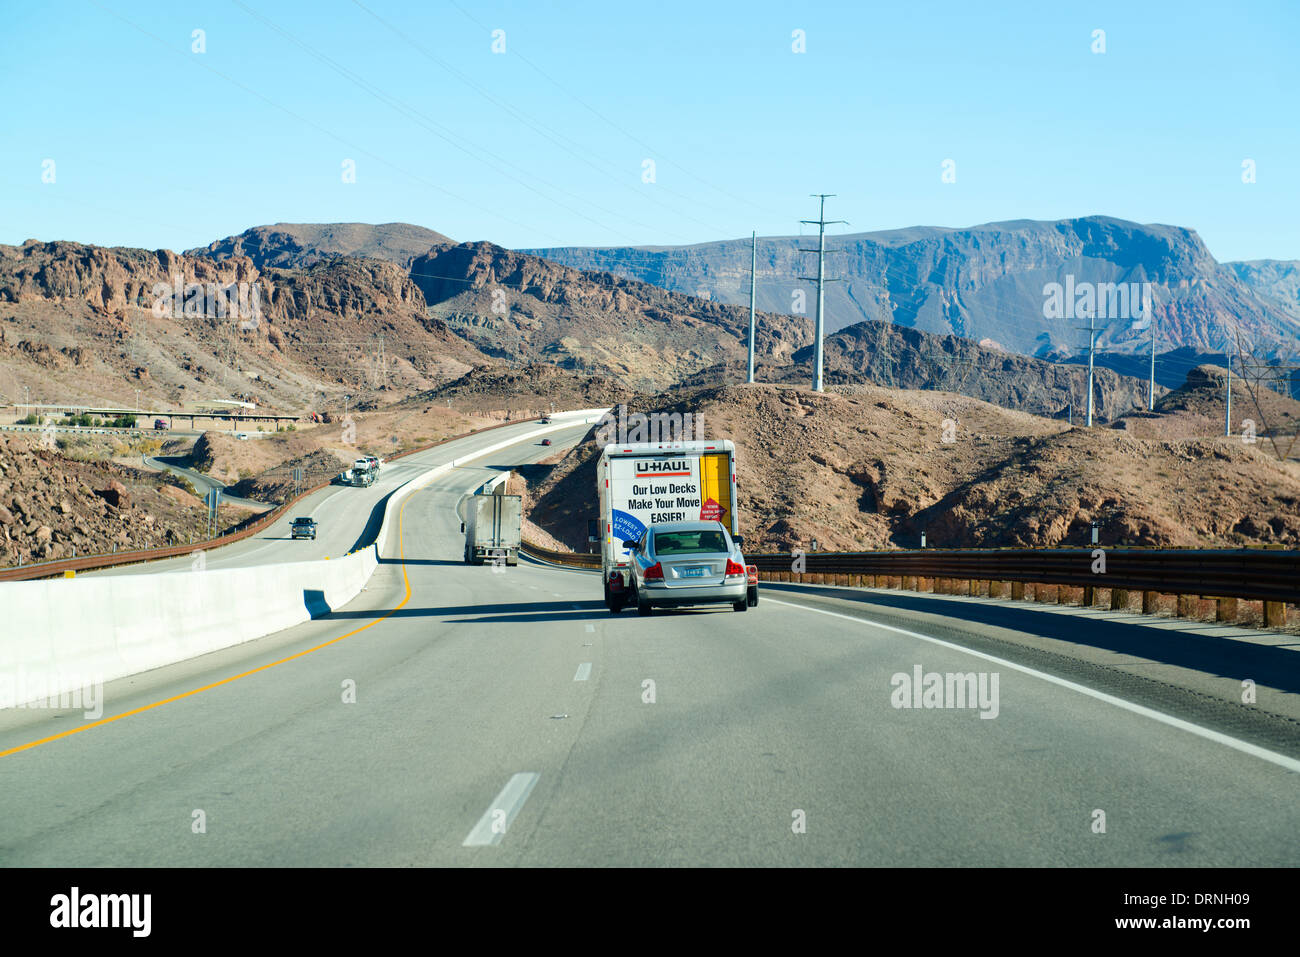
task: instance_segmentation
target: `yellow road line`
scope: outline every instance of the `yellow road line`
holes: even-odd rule
[[[380,617],[352,631],[320,644],[275,661],[180,694],[142,706],[112,717],[102,719],[56,734],[20,745],[0,752],[0,758],[24,751],[169,704],[236,681],[313,653],[359,633],[388,618],[405,606],[411,598],[411,590],[404,560],[404,546],[403,527],[404,511],[412,496],[408,497],[399,510],[399,559],[401,563],[405,592],[403,600],[391,610]]]

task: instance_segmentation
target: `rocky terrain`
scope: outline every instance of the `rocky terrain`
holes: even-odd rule
[[[74,460],[29,438],[0,434],[0,565],[8,566],[73,557],[109,551],[116,547],[118,551],[185,543],[203,533],[207,513],[200,500],[162,476],[126,467],[109,461],[89,462]],[[233,518],[223,513],[228,522],[244,517],[242,512]]]
[[[611,376],[636,389],[658,390],[713,363],[745,354],[749,320],[748,310],[672,293],[652,285],[600,273],[585,273],[486,243],[469,243],[436,248],[413,262],[410,275],[424,294],[431,315],[440,319],[484,353],[513,363],[544,362],[576,372]],[[766,357],[781,360],[808,341],[812,329],[805,318],[763,314],[757,321],[757,350]]]
[[[1141,225],[1107,217],[1096,216],[1050,222],[1021,220],[963,228],[921,227],[828,237],[828,248],[844,251],[828,260],[828,275],[841,280],[826,287],[828,332],[870,318],[924,331],[990,341],[1009,351],[1052,359],[1077,352],[1087,340],[1077,317],[1045,318],[1044,287],[1049,283],[1090,283],[1151,282],[1162,350],[1173,346],[1218,351],[1231,333],[1242,331],[1254,341],[1290,342],[1300,333],[1300,318],[1276,304],[1287,285],[1259,272],[1269,288],[1256,291],[1252,270],[1237,271],[1215,261],[1194,230],[1164,225]],[[658,284],[671,290],[733,304],[748,303],[751,250],[748,238],[678,247],[553,248],[526,250],[564,265],[587,270],[602,270]],[[808,274],[815,257],[799,252],[808,237],[763,237],[758,244],[758,307],[774,313],[790,313],[798,289],[806,290],[806,313],[812,315],[812,285],[793,278]],[[1099,313],[1099,349],[1122,352],[1144,351],[1147,326],[1128,318],[1105,318]]]
[[[1158,399],[1153,413],[1142,411],[1128,413],[1113,424],[1136,437],[1168,439],[1217,437],[1224,434],[1228,370],[1216,366],[1204,365],[1190,371],[1183,386]],[[1287,451],[1296,452],[1292,444],[1300,426],[1300,402],[1267,387],[1267,383],[1248,380],[1237,374],[1232,377],[1232,431],[1235,438],[1245,444],[1255,444],[1265,451],[1284,459]]]
[[[1225,264],[1262,298],[1287,312],[1293,317],[1300,321],[1300,261],[1257,260],[1253,261],[1232,262]]]
[[[430,404],[447,403],[461,409],[519,409],[547,411],[599,407],[633,399],[640,394],[609,376],[579,374],[551,365],[535,363],[516,368],[477,368],[446,384],[404,400],[399,407],[412,408]]]
[[[955,336],[942,336],[877,321],[859,322],[827,337],[824,344],[824,381],[826,385],[871,384],[906,389],[926,389],[958,393],[1012,409],[1066,420],[1072,413],[1081,422],[1086,411],[1087,367],[1051,362],[1006,352]],[[1136,407],[1146,408],[1148,381],[1098,367],[1094,374],[1094,420],[1107,422]],[[797,349],[785,365],[767,361],[756,364],[756,381],[795,384],[812,382],[813,346]],[[743,382],[748,369],[736,360],[724,366],[716,366],[688,378],[683,384],[699,386]],[[1168,391],[1157,383],[1157,397]]]
[[[1072,427],[950,393],[885,389],[867,385],[851,386],[851,394],[813,393],[805,388],[761,385],[704,389],[673,402],[643,404],[642,410],[689,411],[705,419],[709,436],[736,441],[742,516],[751,551],[806,547],[814,538],[825,551],[917,546],[923,529],[932,547],[1086,545],[1093,520],[1099,522],[1102,543],[1177,546],[1300,545],[1300,466],[1282,464],[1261,446],[1210,437],[1175,440],[1137,439],[1118,429]],[[585,550],[586,521],[592,514],[596,450],[593,437],[564,456],[548,475],[534,477],[531,520],[571,548]],[[943,419],[952,419],[951,442],[945,442]]]
[[[133,249],[111,249],[64,242],[0,246],[0,393],[11,403],[28,393],[64,401],[133,402],[136,388],[150,404],[173,404],[244,395],[264,406],[299,413],[321,402],[342,404],[342,395],[397,398],[457,376],[489,360],[439,320],[428,316],[423,296],[403,268],[382,260],[335,259],[300,270],[260,268],[246,257],[215,259]],[[226,313],[210,292],[240,283],[258,290],[258,322]],[[156,284],[172,287],[157,310]],[[202,301],[185,290],[187,284],[201,284]],[[182,297],[173,303],[175,284],[180,283]]]

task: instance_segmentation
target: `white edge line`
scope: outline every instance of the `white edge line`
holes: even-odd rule
[[[866,619],[770,598],[765,598],[771,603],[839,618],[921,640],[970,655],[1049,682],[1221,744],[1300,774],[1300,761],[1164,713],[1017,663],[927,635]]]
[[[462,846],[498,846],[540,777],[537,772],[520,772],[513,775],[502,789],[463,842]],[[504,812],[504,820],[498,830],[493,828],[499,812]]]

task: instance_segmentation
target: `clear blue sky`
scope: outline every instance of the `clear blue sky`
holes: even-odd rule
[[[6,93],[0,117],[0,243],[33,238],[182,250],[269,222],[409,221],[463,240],[487,239],[506,246],[669,244],[799,232],[798,219],[816,216],[812,192],[834,192],[827,216],[852,222],[845,231],[1103,214],[1195,228],[1218,259],[1300,258],[1300,5],[1293,2],[886,3],[658,2],[653,3],[369,0],[158,2],[147,0],[52,0],[5,4],[0,63]],[[206,31],[206,53],[191,53],[194,29]],[[1257,183],[1242,183],[1244,159],[1255,160]],[[356,183],[342,183],[343,160],[356,161]],[[955,161],[956,183],[940,182],[945,159]],[[505,53],[491,52],[494,29],[505,30]],[[1106,53],[1092,53],[1095,29],[1105,30]],[[791,52],[795,29],[806,34],[806,53]],[[655,160],[656,183],[642,182],[645,159]],[[54,160],[55,183],[40,181],[46,159]]]

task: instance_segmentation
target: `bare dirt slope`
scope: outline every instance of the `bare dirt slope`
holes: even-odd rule
[[[169,482],[166,477],[107,461],[77,461],[30,438],[0,434],[0,565],[9,566],[71,557],[105,552],[185,543],[202,532],[206,513],[198,499]]]
[[[737,443],[741,522],[754,552],[808,546],[815,538],[822,550],[916,547],[923,529],[931,546],[1047,546],[1088,543],[1092,521],[1100,522],[1100,542],[1176,546],[1236,546],[1250,544],[1300,544],[1300,468],[1281,463],[1258,447],[1230,440],[1142,440],[1111,429],[1086,430],[947,393],[855,387],[852,394],[816,393],[801,388],[762,385],[712,388],[661,406],[665,410],[703,415],[709,437],[733,439]],[[571,547],[585,551],[586,520],[594,516],[595,436],[569,452],[549,474],[535,481],[531,520]]]

